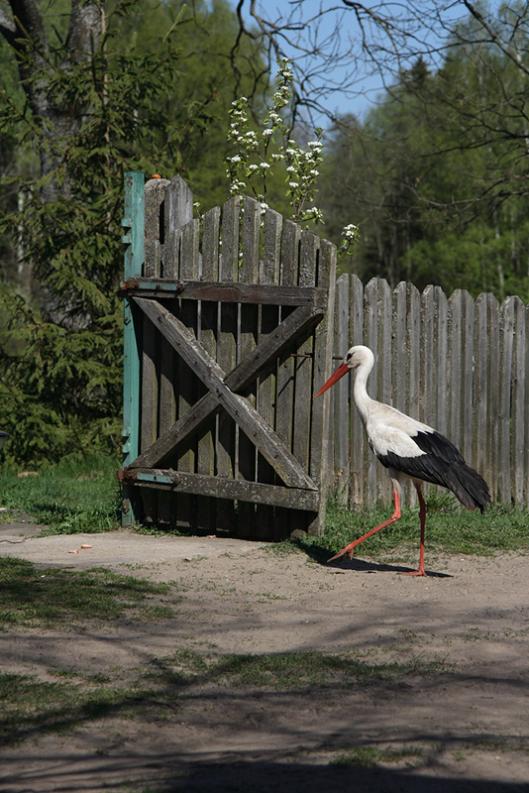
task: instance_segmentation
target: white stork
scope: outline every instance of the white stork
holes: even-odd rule
[[[318,391],[316,396],[320,396],[351,370],[355,370],[354,399],[365,427],[370,447],[382,464],[387,468],[393,487],[394,511],[390,518],[347,545],[328,561],[332,561],[346,554],[351,558],[356,547],[366,539],[382,529],[396,522],[401,516],[401,482],[404,477],[411,478],[415,486],[419,501],[420,533],[420,553],[418,569],[406,574],[425,576],[424,559],[424,542],[426,515],[426,506],[422,491],[422,481],[441,485],[451,491],[467,509],[479,508],[482,512],[491,500],[487,484],[479,474],[467,465],[459,451],[452,443],[433,428],[406,415],[391,406],[373,400],[367,393],[366,383],[374,364],[374,353],[366,346],[358,345],[350,348],[343,362]]]

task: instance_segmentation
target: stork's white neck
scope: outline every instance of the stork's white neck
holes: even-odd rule
[[[356,370],[354,385],[354,397],[355,403],[361,415],[364,422],[367,420],[368,408],[373,401],[367,392],[366,383],[374,364],[374,359],[363,362]]]

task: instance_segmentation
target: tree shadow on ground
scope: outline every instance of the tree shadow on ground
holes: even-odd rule
[[[268,793],[272,790],[276,793],[292,793],[299,790],[305,793],[423,793],[503,793],[527,793],[527,785],[492,781],[465,779],[457,780],[444,776],[432,777],[413,775],[408,772],[397,770],[356,766],[343,767],[297,763],[257,763],[198,764],[193,766],[184,779],[171,781],[165,789],[169,793],[179,793],[184,790],[188,793],[229,793]]]

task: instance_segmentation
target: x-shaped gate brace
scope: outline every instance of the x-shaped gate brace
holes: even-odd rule
[[[258,502],[317,512],[319,499],[318,488],[275,431],[245,398],[236,392],[245,390],[254,383],[261,372],[294,343],[306,337],[324,316],[325,289],[197,282],[177,282],[159,279],[134,278],[122,285],[122,292],[130,297],[206,386],[209,391],[145,451],[121,472],[122,479],[130,484],[176,490],[181,492]],[[194,333],[154,297],[176,298],[298,306],[230,372],[226,373],[199,343]],[[176,447],[184,443],[220,408],[224,408],[244,432],[283,481],[284,486],[272,485],[157,468]]]

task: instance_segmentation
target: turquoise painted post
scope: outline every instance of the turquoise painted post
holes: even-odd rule
[[[124,311],[124,358],[123,381],[123,466],[129,465],[139,454],[140,362],[137,329],[134,324],[134,315],[129,298],[125,298]],[[141,275],[144,258],[144,173],[134,171],[125,173],[124,186],[124,217],[121,225],[127,230],[122,239],[126,246],[124,258],[124,280]],[[122,526],[130,526],[136,521],[129,486],[125,486],[123,491],[122,510]]]

